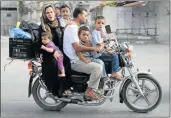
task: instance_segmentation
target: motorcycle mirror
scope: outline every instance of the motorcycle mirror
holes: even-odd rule
[[[129,47],[127,43],[125,43],[127,47]]]
[[[108,34],[112,33],[111,30],[111,29],[110,25],[106,25],[105,28],[105,29],[107,33]]]

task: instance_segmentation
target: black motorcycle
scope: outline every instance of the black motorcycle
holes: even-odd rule
[[[104,104],[108,98],[112,102],[114,96],[115,90],[118,85],[120,85],[119,93],[120,103],[124,102],[127,106],[127,107],[136,112],[148,112],[154,110],[159,104],[161,100],[162,96],[162,91],[160,85],[152,75],[150,71],[142,71],[137,70],[137,72],[133,72],[132,69],[134,67],[133,54],[133,48],[131,48],[131,46],[124,42],[119,45],[117,45],[113,48],[115,52],[117,52],[119,56],[120,64],[120,70],[123,76],[124,77],[122,81],[118,81],[110,78],[106,81],[100,81],[99,86],[99,92],[100,92],[105,96],[104,99],[96,100],[94,100],[86,99],[84,95],[87,85],[88,80],[89,82],[89,75],[73,71],[72,72],[72,79],[73,85],[72,90],[72,94],[61,98],[54,96],[48,91],[46,86],[42,78],[41,58],[35,58],[31,60],[28,64],[28,67],[30,71],[29,92],[29,96],[32,94],[35,101],[40,107],[46,110],[60,110],[70,103],[75,104],[89,106],[98,106]],[[107,57],[103,57],[102,61],[104,61],[107,74],[111,74],[111,59]],[[126,75],[126,70],[128,71],[129,75]]]

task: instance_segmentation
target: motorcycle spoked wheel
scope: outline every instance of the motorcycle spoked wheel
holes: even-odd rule
[[[147,81],[153,84],[155,88],[156,89],[150,89],[150,86],[146,85],[147,82],[144,83],[144,84],[139,84],[141,89],[143,90],[143,94],[144,92],[147,99],[145,100],[143,96],[141,96],[134,84],[131,80],[126,80],[128,81],[124,84],[123,88],[123,92],[122,94],[124,101],[124,102],[128,108],[129,108],[135,112],[142,113],[144,113],[149,112],[153,110],[158,106],[161,101],[162,95],[162,91],[160,86],[158,82],[150,75],[138,75],[138,82],[142,81],[142,82],[141,83],[143,83],[144,80],[145,81]],[[154,100],[149,100],[150,97],[155,97]],[[130,100],[129,95],[136,98],[132,99],[134,98],[131,99]],[[152,93],[156,92],[156,96],[150,94],[154,94]],[[131,91],[130,93],[134,94],[132,95],[129,94],[129,90]],[[137,105],[137,102],[141,103],[140,104],[141,105]],[[144,105],[146,106],[141,106]],[[141,102],[140,101],[141,99]]]
[[[68,103],[58,100],[57,100],[52,96],[49,95],[48,97],[45,93],[45,96],[42,97],[41,92],[41,90],[44,90],[46,93],[46,91],[39,82],[39,79],[37,79],[34,84],[32,90],[32,94],[34,99],[38,106],[39,106],[43,109],[49,111],[58,111],[65,107],[67,104]],[[50,101],[54,101],[54,103],[49,103]],[[45,101],[48,99],[49,97],[49,101]]]

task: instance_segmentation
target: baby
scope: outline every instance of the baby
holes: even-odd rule
[[[56,46],[55,45],[52,41],[51,38],[51,36],[49,32],[42,32],[42,40],[43,46],[42,44],[41,49],[46,50],[44,51],[50,52],[50,53],[54,51],[58,51],[62,56],[61,58],[55,57],[57,61],[58,65],[58,69],[60,70],[61,73],[57,76],[64,77],[65,76],[65,72],[63,64],[63,55],[59,48]]]

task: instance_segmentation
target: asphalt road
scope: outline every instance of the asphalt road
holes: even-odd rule
[[[29,76],[27,68],[27,62],[19,61],[14,61],[9,65],[7,66],[4,72],[4,65],[11,60],[7,60],[8,56],[8,39],[2,37],[1,42],[1,117],[19,117],[23,118],[28,117],[32,117],[39,118],[37,117],[46,118],[64,118],[62,117],[79,118],[90,117],[95,118],[99,117],[104,118],[120,118],[143,117],[141,118],[150,117],[169,117],[169,44],[160,44],[134,45],[134,49],[136,53],[136,59],[135,57],[136,66],[141,70],[145,70],[150,69],[153,75],[159,82],[162,88],[163,93],[163,97],[161,103],[156,109],[151,112],[147,113],[137,113],[133,112],[124,104],[119,103],[118,91],[114,94],[116,95],[113,102],[108,101],[104,104],[100,106],[89,107],[70,104],[63,109],[59,112],[55,112],[45,111],[40,108],[34,101],[32,97],[30,98],[27,97],[28,93],[28,86]]]

